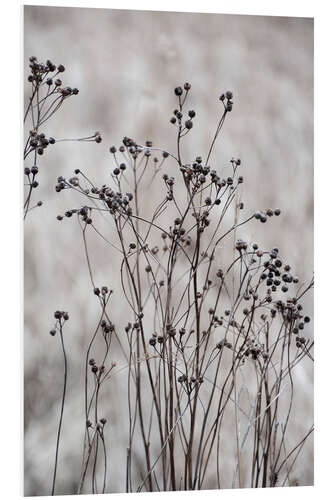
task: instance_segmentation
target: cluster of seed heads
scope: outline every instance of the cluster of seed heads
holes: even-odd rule
[[[60,64],[57,66],[49,60],[46,61],[46,63],[40,63],[35,56],[29,58],[30,63],[29,66],[31,70],[31,74],[29,74],[28,79],[29,82],[36,86],[43,84],[48,85],[50,94],[52,90],[60,93],[63,97],[67,97],[70,95],[76,95],[80,92],[77,88],[65,87],[62,86],[62,82],[60,78],[56,78],[59,74],[65,72],[65,68],[64,65]]]
[[[178,124],[179,134],[183,135],[193,128],[193,120],[197,113],[193,110],[189,110],[186,117],[184,117],[183,109],[182,109],[186,99],[189,91],[191,87],[190,83],[186,82],[183,87],[179,86],[174,89],[175,95],[178,97],[179,107],[173,111],[173,115],[169,121],[173,124]]]
[[[149,340],[149,344],[154,347],[158,344],[163,345],[167,340],[169,338],[173,339],[176,345],[178,345],[177,335],[177,331],[175,327],[171,324],[167,324],[165,328],[165,334],[161,335],[158,335],[158,333],[154,332]],[[181,339],[185,334],[185,329],[181,327],[178,333],[179,339]]]
[[[118,189],[113,188],[105,184],[99,188],[95,186],[91,187],[86,187],[81,185],[79,175],[83,173],[78,168],[73,172],[76,174],[67,181],[63,176],[59,176],[55,188],[57,192],[70,188],[74,188],[93,199],[103,203],[104,209],[108,209],[111,214],[115,216],[119,216],[126,215],[127,217],[132,215],[132,210],[130,203],[133,199],[133,194],[129,192],[122,193],[120,189],[120,184],[121,176],[127,168],[127,164],[123,161],[118,161],[117,153],[123,154],[126,152],[135,160],[139,155],[143,154],[148,160],[151,155],[152,142],[147,140],[145,146],[138,145],[134,140],[128,137],[124,137],[122,144],[117,150],[116,146],[110,146],[110,152],[113,156],[117,167],[113,169],[111,176],[115,182]],[[92,224],[92,219],[87,215],[88,207],[82,207],[84,208],[68,210],[64,216],[71,217],[74,213],[78,213],[83,216],[83,220],[88,224]],[[170,155],[163,150],[162,155],[163,161]],[[172,190],[173,181],[172,179],[167,182],[170,187],[170,193]],[[62,220],[63,216],[58,214],[57,219]],[[158,158],[154,158],[154,164],[158,163]],[[132,243],[131,250],[135,248]]]
[[[241,359],[242,357],[244,362],[245,360],[244,358],[251,356],[252,360],[257,360],[260,355],[262,356],[264,360],[268,359],[268,354],[265,349],[263,345],[259,344],[256,340],[252,339],[250,341],[250,339],[246,342],[246,346],[245,346],[240,349],[239,356]]]
[[[54,138],[52,137],[46,138],[45,134],[43,133],[38,133],[34,130],[29,131],[30,138],[29,143],[31,150],[36,150],[37,154],[42,155],[44,154],[44,150],[51,144],[52,146],[56,142]]]
[[[55,319],[60,320],[62,319],[66,321],[67,320],[69,319],[69,315],[68,312],[64,311],[62,311],[56,310],[54,314]]]
[[[106,286],[102,286],[101,289],[97,287],[94,288],[94,293],[95,295],[104,297],[110,293],[108,292],[112,293],[112,290],[109,291],[108,287]]]
[[[117,216],[125,215],[129,216],[132,215],[132,208],[130,207],[130,203],[133,199],[133,194],[129,192],[123,193],[114,190],[110,187],[106,185],[101,186],[101,188],[94,187],[90,188],[84,188],[80,186],[80,182],[78,177],[71,177],[68,181],[62,176],[60,176],[54,190],[59,192],[65,189],[73,188],[77,188],[84,194],[98,201],[102,201],[104,206],[112,215]],[[79,209],[73,209],[66,211],[64,215],[70,218],[73,214],[77,213],[86,224],[92,224],[91,211],[91,207],[84,206]],[[58,215],[56,219],[62,220],[64,216]],[[81,173],[77,169],[75,173]]]
[[[178,377],[178,381],[182,386],[187,394],[188,395],[190,395],[192,391],[200,386],[204,381],[204,380],[203,376],[196,377],[192,376],[190,378],[187,374],[183,374]]]
[[[188,164],[180,166],[180,170],[183,174],[186,183],[190,183],[194,189],[194,191],[202,187],[209,179],[212,184],[216,186],[217,194],[218,194],[222,187],[228,186],[231,187],[234,183],[234,177],[221,178],[217,173],[215,169],[211,169],[210,166],[204,164],[202,159],[199,155],[192,164]],[[243,183],[243,178],[241,175],[238,179],[238,183]],[[216,197],[215,204],[220,204],[221,200]],[[241,160],[237,160],[236,167],[237,167],[241,164]],[[213,203],[208,198],[206,204],[209,205]],[[235,174],[235,168],[234,171]]]
[[[246,242],[241,239],[237,239],[235,246],[235,247],[238,251],[245,250],[247,249],[248,245]]]
[[[299,280],[297,276],[292,275],[290,271],[291,269],[290,264],[285,264],[283,268],[283,263],[282,259],[278,257],[278,248],[273,248],[269,255],[270,259],[263,262],[264,271],[261,273],[260,279],[265,282],[267,287],[273,292],[277,291],[281,285],[281,291],[285,293],[289,290],[287,284],[292,283],[297,284]]]
[[[227,91],[227,92],[222,94],[219,99],[221,100],[223,104],[226,112],[231,112],[233,107],[233,103],[232,98],[233,100],[233,94],[231,91]]]
[[[101,328],[104,334],[108,334],[114,332],[115,328],[113,324],[114,323],[107,322],[106,320],[102,320],[101,323]]]
[[[89,361],[89,365],[91,366],[91,370],[94,375],[98,377],[100,377],[105,371],[105,367],[104,365],[98,366],[93,358],[92,357]]]
[[[274,209],[276,210],[268,209],[264,211],[256,211],[254,215],[255,219],[260,220],[260,222],[264,223],[267,221],[267,217],[272,217],[273,215],[278,216],[281,214],[281,210],[278,208]]]
[[[69,315],[68,312],[58,310],[54,312],[54,317],[56,320],[58,325],[61,327],[62,327],[63,323],[69,319]],[[56,328],[52,328],[49,333],[50,333],[51,336],[55,336],[56,334]]]
[[[102,434],[103,430],[104,427],[107,422],[106,418],[101,418],[97,424],[96,426],[96,430],[101,434]],[[86,423],[87,430],[88,429],[93,429],[94,427],[92,422],[88,419]]]

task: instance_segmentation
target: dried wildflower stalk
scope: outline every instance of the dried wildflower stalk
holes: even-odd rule
[[[28,77],[28,81],[31,85],[31,90],[28,102],[24,114],[24,125],[29,123],[30,127],[24,146],[23,155],[25,164],[24,173],[26,180],[25,186],[27,191],[25,196],[24,207],[24,220],[29,211],[38,206],[42,206],[42,201],[38,201],[33,207],[30,206],[32,194],[39,184],[36,179],[39,171],[39,157],[43,155],[48,147],[50,145],[67,140],[90,141],[101,142],[101,137],[99,131],[88,137],[77,139],[56,139],[52,137],[47,138],[41,130],[43,126],[61,107],[66,99],[79,93],[79,89],[65,86],[59,76],[65,72],[65,67],[61,64],[57,66],[49,60],[44,63],[40,63],[35,56],[29,58],[29,65],[31,72]]]

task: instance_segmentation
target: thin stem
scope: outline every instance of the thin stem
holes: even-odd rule
[[[64,409],[65,399],[66,395],[67,381],[67,358],[64,344],[63,333],[62,327],[61,320],[59,320],[59,329],[62,349],[64,360],[64,379],[61,405],[60,416],[57,435],[56,448],[55,461],[53,477],[51,495],[53,496],[55,493],[55,487],[57,470],[60,439]]]

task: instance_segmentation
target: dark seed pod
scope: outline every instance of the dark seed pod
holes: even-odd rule
[[[193,123],[192,120],[187,120],[185,123],[185,127],[189,130],[193,127]]]

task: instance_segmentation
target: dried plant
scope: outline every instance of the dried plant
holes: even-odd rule
[[[270,487],[290,485],[290,472],[313,428],[294,446],[287,445],[295,392],[294,371],[299,362],[312,357],[313,340],[305,333],[310,317],[303,312],[302,297],[313,288],[313,281],[302,285],[277,247],[265,251],[258,243],[241,240],[240,233],[248,222],[255,219],[261,227],[282,213],[279,208],[255,211],[248,217],[242,219],[243,207],[240,188],[245,179],[238,172],[244,168],[240,159],[231,159],[228,165],[217,170],[210,167],[211,154],[227,117],[233,108],[233,94],[229,91],[220,96],[221,115],[206,156],[192,158],[190,164],[184,161],[182,151],[183,140],[195,124],[196,111],[185,109],[192,85],[175,88],[177,106],[170,121],[176,132],[176,153],[165,151],[148,141],[143,145],[126,136],[119,148],[112,146],[110,150],[113,165],[109,185],[101,185],[76,168],[72,178],[59,177],[55,191],[74,190],[83,196],[83,204],[67,210],[57,219],[75,218],[83,238],[83,245],[94,296],[99,302],[102,311],[85,351],[84,392],[85,396],[82,471],[77,492],[105,493],[113,442],[106,443],[104,432],[109,402],[101,397],[101,387],[113,377],[115,364],[110,358],[111,352],[121,352],[128,371],[127,389],[128,415],[122,416],[128,427],[127,466],[124,472],[124,492],[180,490],[235,487]],[[90,231],[101,237],[110,251],[121,255],[120,273],[122,289],[113,293],[109,286],[95,283],[87,237]],[[162,198],[149,216],[143,214],[144,180],[158,183]],[[225,460],[234,459],[226,454],[225,440],[233,444],[235,463],[232,484],[226,483],[223,476]],[[111,306],[129,307],[132,319],[122,326],[113,320]],[[109,241],[97,226],[101,216],[111,220],[117,240]],[[224,435],[226,429],[234,428],[234,434]],[[168,162],[168,174],[162,172]]]
[[[25,196],[24,207],[24,218],[26,218],[28,211],[42,205],[42,201],[38,201],[33,207],[30,206],[32,194],[39,184],[36,178],[39,171],[38,164],[38,160],[39,156],[43,155],[48,146],[59,142],[71,140],[101,142],[101,137],[98,131],[89,137],[77,139],[56,139],[53,137],[46,138],[45,134],[41,131],[43,126],[61,107],[66,99],[79,93],[78,89],[63,85],[59,75],[65,72],[65,67],[61,64],[57,66],[48,59],[45,64],[39,62],[35,56],[29,58],[29,65],[31,72],[28,77],[28,81],[31,85],[31,91],[25,111],[24,116],[24,124],[30,124],[31,128],[26,139],[24,146],[23,155],[25,164],[24,173],[26,177],[26,181],[25,186],[27,191]]]

